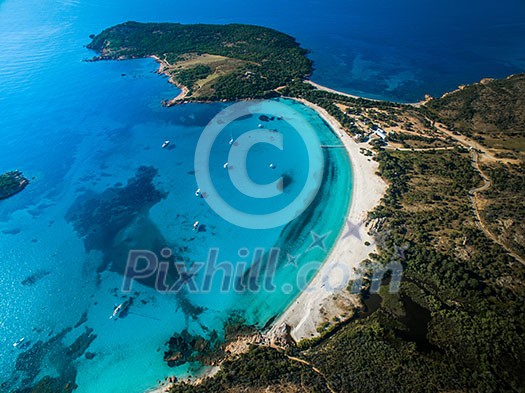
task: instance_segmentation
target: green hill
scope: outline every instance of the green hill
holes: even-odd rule
[[[104,30],[101,34],[92,37],[92,41],[87,47],[100,53],[94,60],[142,58],[154,56],[166,62],[165,72],[177,83],[191,90],[188,98],[203,100],[258,98],[276,95],[275,89],[288,84],[294,80],[307,77],[312,71],[312,62],[306,57],[307,51],[301,48],[293,37],[265,27],[238,24],[222,25],[211,25],[207,24],[185,25],[173,23],[149,23],[127,22]]]
[[[462,133],[476,137],[487,146],[525,152],[525,100],[525,74],[517,74],[501,80],[483,80],[482,82],[463,87],[440,98],[430,100],[426,105],[429,110],[458,131]]]

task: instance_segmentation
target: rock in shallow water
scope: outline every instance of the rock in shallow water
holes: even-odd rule
[[[16,194],[21,191],[29,184],[29,180],[24,177],[20,171],[11,171],[13,172],[8,172],[0,176],[0,199],[5,199],[10,197]]]

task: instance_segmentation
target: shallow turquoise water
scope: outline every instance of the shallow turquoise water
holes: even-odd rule
[[[166,341],[174,333],[186,328],[192,333],[207,336],[215,329],[221,336],[224,323],[232,315],[240,315],[249,323],[261,326],[278,313],[297,295],[300,289],[295,276],[301,266],[311,261],[322,261],[338,234],[351,191],[349,163],[343,148],[323,151],[327,177],[313,206],[289,226],[257,230],[241,228],[219,217],[203,199],[195,197],[194,153],[201,133],[213,117],[228,105],[185,105],[167,109],[160,106],[161,100],[176,95],[178,90],[168,84],[165,78],[154,73],[157,66],[153,60],[91,63],[80,62],[90,54],[79,45],[79,49],[57,53],[42,46],[42,64],[28,56],[28,68],[36,73],[29,78],[20,69],[23,63],[4,67],[3,105],[1,166],[11,170],[14,164],[34,179],[24,192],[0,204],[0,255],[7,269],[0,275],[1,305],[1,378],[12,388],[25,386],[45,375],[57,376],[64,372],[65,350],[88,326],[96,337],[87,350],[96,356],[89,360],[83,356],[73,360],[79,392],[139,392],[151,387],[164,376],[196,371],[197,364],[170,369],[162,359]],[[229,202],[259,213],[284,205],[301,190],[309,168],[301,139],[286,119],[263,122],[258,115],[280,116],[273,107],[278,103],[293,110],[315,128],[319,144],[338,144],[338,139],[312,110],[291,101],[262,102],[253,117],[234,122],[217,141],[211,156],[210,170]],[[134,283],[131,294],[120,292],[128,250],[148,248],[158,255],[161,249],[168,246],[186,266],[205,261],[209,250],[217,247],[220,261],[232,261],[234,266],[251,265],[257,248],[266,254],[273,245],[282,249],[273,283],[275,289],[241,293],[220,290],[222,276],[212,282],[210,290],[161,295],[150,286]],[[230,146],[227,140],[233,135],[236,139],[247,129],[259,129],[260,122],[284,136],[285,151],[258,146],[249,151],[248,170],[258,184],[286,175],[291,179],[281,200],[250,203],[244,195],[236,196],[223,167]],[[35,353],[29,369],[40,373],[26,380],[28,372],[14,371],[17,355],[36,348],[45,354],[41,360]],[[115,305],[130,297],[135,299],[126,318],[109,319]],[[323,250],[318,247],[305,252],[312,240],[310,230],[327,235]],[[136,177],[138,167],[153,167],[157,173],[152,182]],[[41,32],[42,45],[57,38],[57,31]],[[294,255],[303,254],[296,267],[286,265],[288,252]],[[41,345],[70,327],[72,331],[45,347]],[[323,206],[330,202],[335,214],[322,217]],[[198,219],[206,229],[196,233],[191,228]],[[24,336],[26,348],[14,348],[12,344]],[[62,33],[63,42],[78,43],[75,38]],[[172,142],[167,150],[159,147],[166,138]],[[75,328],[84,312],[88,316],[85,323]],[[304,273],[306,281],[315,271],[311,269]],[[239,249],[246,249],[248,255],[239,256]],[[127,184],[136,180],[136,188]],[[277,167],[270,170],[269,161]]]
[[[194,154],[202,130],[226,105],[187,105],[166,109],[159,104],[179,91],[154,72],[157,66],[152,60],[92,63],[81,62],[93,55],[82,46],[88,43],[88,35],[125,20],[263,24],[293,34],[309,49],[317,67],[313,79],[329,86],[376,97],[413,101],[426,92],[438,94],[465,82],[523,70],[523,3],[510,0],[496,7],[482,1],[471,15],[471,3],[437,4],[436,17],[426,17],[432,10],[408,0],[401,4],[401,15],[395,19],[389,6],[378,2],[333,2],[330,6],[316,1],[280,3],[210,2],[195,3],[158,0],[149,4],[139,1],[29,1],[0,0],[0,172],[19,168],[32,179],[31,185],[16,197],[0,202],[0,256],[3,268],[0,276],[0,380],[16,384],[11,378],[17,356],[69,327],[74,327],[86,311],[87,321],[41,351],[48,355],[30,367],[52,376],[64,371],[64,349],[89,326],[97,336],[87,350],[96,354],[92,361],[82,357],[73,361],[80,392],[142,392],[167,374],[191,372],[192,365],[174,370],[161,359],[170,335],[185,328],[196,334],[208,335],[213,328],[220,332],[229,315],[241,313],[248,323],[262,325],[279,312],[299,293],[298,276],[309,279],[337,236],[350,196],[352,178],[344,149],[324,149],[324,183],[314,204],[289,226],[260,230],[242,229],[221,218],[195,193]],[[210,293],[160,294],[146,285],[134,285],[134,302],[126,318],[109,320],[113,307],[125,299],[120,289],[128,250],[135,248],[171,248],[186,265],[206,260],[209,249],[219,248],[219,260],[249,266],[258,247],[267,251],[273,246],[281,247],[279,266],[273,278],[274,291],[220,293],[221,280],[212,283]],[[248,157],[248,169],[256,183],[269,183],[283,174],[291,179],[281,200],[251,203],[230,185],[222,164],[228,159],[229,139],[263,122],[256,116],[236,122],[218,141],[211,157],[211,170],[229,201],[254,212],[271,211],[297,196],[309,170],[300,136],[276,120],[263,125],[285,135],[285,145],[295,147],[284,152],[269,147],[254,149]],[[316,129],[320,144],[338,144],[337,138],[314,112],[294,102],[283,101]],[[152,181],[136,176],[139,166],[153,167],[158,172]],[[313,240],[311,231],[326,237],[325,248],[309,248]],[[450,30],[441,18],[448,10],[455,23]],[[12,345],[23,336],[30,343],[24,350]],[[197,219],[206,227],[196,234],[191,227]],[[170,138],[172,150],[159,148],[164,140]],[[129,180],[136,179],[138,187],[126,187]],[[258,110],[274,112],[270,104]],[[300,257],[292,264],[287,255]],[[202,270],[195,278],[204,278]]]

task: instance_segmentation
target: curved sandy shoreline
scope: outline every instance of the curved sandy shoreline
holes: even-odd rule
[[[339,123],[324,109],[306,100],[291,98],[314,110],[334,131],[338,135],[348,154],[352,169],[352,176],[353,182],[352,195],[345,220],[345,226],[341,231],[330,253],[313,279],[308,285],[274,322],[268,332],[264,333],[265,343],[272,345],[275,337],[281,336],[280,332],[284,324],[289,326],[291,336],[296,342],[319,335],[316,328],[326,321],[326,310],[337,308],[336,303],[340,304],[342,299],[346,302],[358,302],[358,295],[352,295],[344,289],[347,285],[341,285],[341,269],[352,273],[369,254],[376,251],[373,237],[368,235],[365,223],[368,213],[376,207],[387,190],[387,184],[375,173],[378,169],[378,163],[361,153],[360,149],[371,147],[366,143],[358,144],[344,131]],[[164,393],[171,384],[168,383],[148,391],[147,393]],[[348,230],[347,223],[351,223],[352,229],[352,235],[346,237]],[[329,289],[328,282],[341,289],[337,290]],[[366,246],[364,242],[369,242],[371,246]],[[347,277],[351,280],[356,277]],[[215,372],[219,369],[214,367]],[[202,377],[211,376],[207,374]]]
[[[318,90],[323,91],[355,99],[361,99],[369,101],[379,102],[384,101],[389,101],[387,100],[363,97],[339,91],[319,84],[308,79],[303,82],[305,82],[313,86]],[[419,107],[427,100],[425,99],[418,102],[408,102],[410,103],[403,102],[399,102],[399,104],[414,106]]]
[[[345,132],[337,121],[322,108],[304,99],[296,99],[300,102],[314,110],[324,119],[337,134],[346,148],[351,163],[353,179],[352,197],[345,221],[345,225],[326,260],[310,283],[274,323],[266,335],[270,340],[284,324],[289,325],[292,338],[297,341],[318,335],[316,328],[326,320],[324,315],[335,303],[340,295],[348,300],[348,293],[343,294],[344,289],[330,289],[328,283],[332,283],[333,287],[347,287],[341,283],[341,271],[353,273],[360,263],[367,258],[369,254],[376,251],[373,238],[369,236],[364,222],[369,212],[378,205],[387,188],[386,184],[376,173],[379,164],[361,153],[359,149],[368,147],[367,143],[358,144]],[[348,236],[348,222],[352,229],[352,234]],[[372,246],[366,246],[364,242],[369,242]]]
[[[308,79],[309,80],[305,80],[305,82],[313,86],[317,89],[323,91],[348,97],[356,99],[364,99],[372,101],[379,101],[379,100],[368,98],[361,97],[347,93],[342,92],[319,84]]]

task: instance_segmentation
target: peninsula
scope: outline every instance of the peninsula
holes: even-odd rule
[[[12,171],[0,175],[0,199],[6,199],[20,192],[29,184],[29,180],[24,177],[20,171]]]
[[[312,71],[312,62],[306,57],[307,51],[301,48],[294,38],[274,30],[263,27],[237,24],[223,25],[208,25],[204,24],[186,25],[171,23],[147,23],[127,22],[110,28],[95,36],[91,36],[92,41],[87,47],[99,53],[93,60],[119,60],[137,58],[153,57],[162,64],[159,71],[169,76],[170,80],[183,90],[183,94],[173,100],[171,104],[186,100],[214,101],[223,99],[266,98],[278,96],[278,88],[308,77]]]

